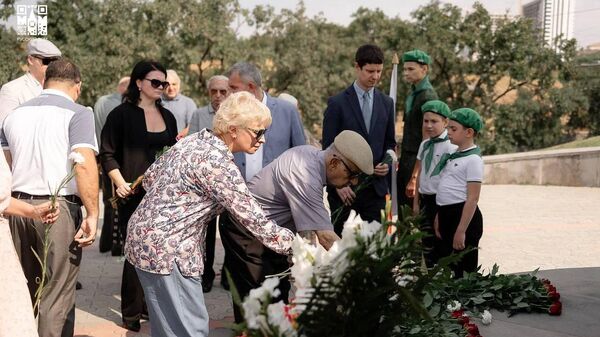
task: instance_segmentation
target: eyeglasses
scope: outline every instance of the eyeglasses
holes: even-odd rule
[[[38,55],[34,55],[35,58],[39,59],[44,66],[48,66],[51,62],[60,59],[57,57],[43,57]]]
[[[254,129],[246,127],[245,129],[246,129],[254,133],[256,140],[258,140],[262,138],[265,134],[267,130],[266,128],[262,129]]]
[[[143,79],[149,81],[152,87],[156,89],[160,88],[162,85],[162,89],[167,89],[165,88],[169,87],[169,82],[165,81],[161,81],[157,79],[149,79],[145,78]]]
[[[223,96],[226,96],[227,94],[227,90],[223,89],[210,89],[210,94],[212,95],[216,95],[218,93]]]
[[[340,160],[340,161],[348,172],[349,173],[348,178],[350,180],[352,180],[359,177],[361,173],[362,172],[355,172],[350,168],[348,164],[346,164],[344,160],[341,158],[335,155],[333,156],[335,157]]]

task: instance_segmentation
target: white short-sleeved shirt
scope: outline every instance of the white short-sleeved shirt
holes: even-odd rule
[[[98,149],[95,135],[94,116],[91,110],[74,102],[71,98],[61,91],[46,88],[39,96],[25,103],[8,114],[4,122],[0,138],[4,150],[10,150],[12,158],[13,183],[12,190],[37,195],[47,195],[51,194],[50,188],[54,189],[70,171],[72,164],[68,157],[71,151],[77,148],[89,148],[97,153]],[[78,194],[75,178],[63,190],[59,191],[59,195],[67,195]]]
[[[426,173],[426,169],[424,159],[427,155],[429,151],[422,153],[424,145],[429,139],[422,142],[419,147],[418,152],[417,159],[421,161],[421,168],[419,176],[419,193],[423,194],[432,195],[437,193],[438,186],[440,178],[440,174],[432,177],[431,174],[439,162],[443,154],[455,152],[458,147],[447,140],[446,141],[434,144],[433,151],[433,156],[430,168]],[[445,130],[436,138],[445,138],[447,135],[447,131]]]
[[[474,154],[465,157],[449,160],[440,174],[440,179],[437,192],[436,203],[441,206],[465,202],[467,198],[467,183],[472,182],[477,182],[481,183],[483,181],[484,163],[481,156]],[[463,150],[468,151],[476,146]]]

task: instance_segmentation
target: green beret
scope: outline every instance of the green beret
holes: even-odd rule
[[[447,118],[449,117],[451,112],[450,109],[447,104],[439,100],[431,100],[422,105],[421,110],[423,113],[428,112],[432,112],[440,115],[443,117]]]
[[[483,128],[483,122],[479,114],[475,110],[468,108],[460,108],[451,112],[450,119],[455,121],[468,128],[471,128],[478,132]]]
[[[423,51],[416,49],[411,51],[404,53],[402,57],[402,61],[403,63],[408,62],[417,62],[417,63],[429,65],[431,63],[431,59],[429,55]]]

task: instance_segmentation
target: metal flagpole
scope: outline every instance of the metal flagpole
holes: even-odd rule
[[[397,180],[398,158],[394,150],[388,150],[388,154],[392,155],[391,186],[391,192],[392,206],[391,204],[392,221],[396,221],[398,217],[398,201]],[[393,66],[391,77],[389,95],[392,99],[394,104],[394,124],[397,120],[396,111],[397,89],[397,70],[399,62],[399,58],[397,53],[394,53],[392,60]]]
[[[392,99],[394,103],[394,111],[396,111],[395,106],[396,108],[397,92],[397,70],[399,62],[399,57],[397,53],[394,53],[392,60],[393,66],[391,77],[389,95]]]

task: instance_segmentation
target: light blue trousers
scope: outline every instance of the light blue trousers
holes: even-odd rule
[[[139,279],[143,287],[150,318],[152,337],[207,337],[209,333],[209,318],[205,305],[200,277],[187,277],[182,275],[177,265],[175,265],[170,275],[163,275],[146,272],[136,268]]]

